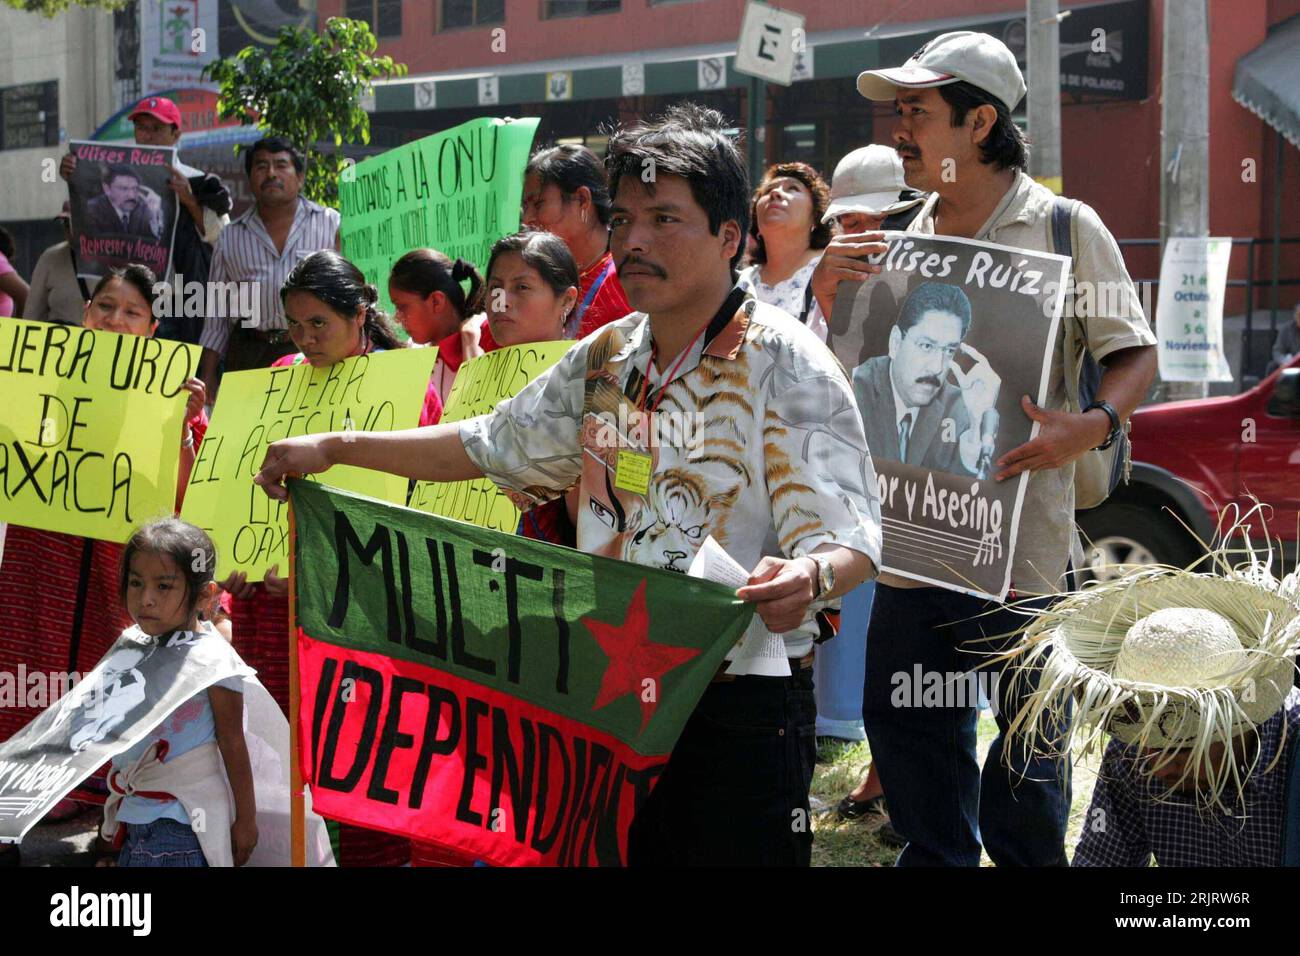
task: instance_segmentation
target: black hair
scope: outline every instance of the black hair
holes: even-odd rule
[[[244,152],[244,164],[246,175],[250,175],[254,157],[257,152],[264,152],[272,154],[286,152],[290,154],[296,172],[301,175],[305,169],[305,157],[301,150],[290,140],[281,136],[273,135],[258,140]]]
[[[1014,123],[1009,109],[1001,100],[984,90],[964,80],[937,87],[941,95],[951,108],[951,125],[957,127],[963,124],[969,111],[988,104],[996,109],[997,117],[990,132],[980,145],[982,163],[996,165],[998,169],[1027,170],[1029,145],[1019,127]]]
[[[607,227],[610,220],[611,199],[605,171],[600,161],[589,148],[576,144],[563,144],[539,150],[532,155],[525,170],[525,176],[535,174],[542,182],[555,184],[565,196],[571,196],[584,186],[589,189],[599,223]]]
[[[170,556],[183,576],[186,590],[187,614],[195,613],[203,587],[215,580],[216,566],[216,550],[211,538],[200,528],[174,517],[168,517],[141,526],[130,536],[123,549],[119,574],[119,598],[125,606],[130,576],[130,561],[136,553],[152,553]]]
[[[645,178],[646,170],[653,170],[655,175],[676,175],[688,181],[695,201],[707,212],[710,233],[718,235],[725,221],[736,221],[740,232],[737,250],[730,263],[733,278],[745,251],[745,238],[750,226],[750,190],[747,172],[734,143],[725,133],[725,120],[718,111],[687,102],[672,106],[654,121],[640,123],[633,127],[616,131],[609,141],[606,163],[611,195],[616,196],[620,181],[625,176],[640,178],[652,192],[655,180]]]
[[[159,284],[156,275],[149,267],[142,264],[134,263],[123,267],[112,267],[97,281],[91,293],[92,301],[106,285],[115,279],[119,279],[135,287],[150,306],[151,313],[154,313],[154,306],[159,294],[154,288]]]
[[[909,293],[899,310],[896,323],[901,335],[917,324],[926,311],[939,311],[957,316],[961,323],[961,338],[965,338],[972,321],[971,304],[966,294],[959,286],[930,281],[922,283]]]
[[[129,166],[120,164],[108,164],[102,177],[102,181],[105,186],[110,186],[116,178],[123,177],[128,177],[140,182],[140,176],[134,169]]]
[[[580,281],[577,266],[566,244],[552,233],[541,230],[526,229],[499,239],[492,247],[485,274],[490,278],[494,263],[501,254],[517,253],[529,267],[537,271],[557,297],[571,288],[580,288]]]
[[[378,291],[374,285],[367,283],[360,269],[335,250],[326,249],[315,252],[301,260],[288,276],[280,290],[282,304],[291,292],[306,292],[318,298],[333,310],[350,319],[360,307],[365,306],[364,332],[373,346],[387,350],[402,348],[402,343],[386,315],[377,309]]]
[[[811,199],[812,228],[809,237],[810,248],[821,249],[828,245],[832,237],[832,223],[822,221],[830,202],[830,190],[825,181],[813,167],[803,162],[776,163],[767,169],[751,200],[751,216],[750,233],[756,240],[756,247],[750,261],[760,264],[766,263],[767,255],[764,241],[759,231],[757,216],[757,201],[768,192],[767,186],[771,181],[781,178],[792,178],[803,184],[809,191]]]
[[[459,258],[453,261],[443,253],[431,248],[420,248],[409,251],[396,261],[391,269],[388,281],[390,286],[402,291],[425,298],[436,291],[442,292],[462,319],[483,310],[484,280],[473,264]],[[470,288],[467,295],[460,284],[464,280],[469,280]]]
[[[2,255],[7,259],[11,259],[15,257],[16,253],[16,243],[11,233],[3,227],[0,227],[0,255]]]

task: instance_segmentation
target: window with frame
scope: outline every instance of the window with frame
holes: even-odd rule
[[[440,0],[437,19],[435,23],[435,31],[503,24],[505,11],[505,0]]]
[[[543,18],[548,19],[585,16],[604,13],[617,12],[621,9],[621,0],[543,0]]]
[[[400,36],[402,29],[402,0],[346,0],[346,16],[351,19],[365,21],[370,27],[376,37],[393,37]]]

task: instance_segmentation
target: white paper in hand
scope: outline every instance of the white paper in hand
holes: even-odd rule
[[[770,633],[757,621],[758,627],[752,625],[738,646],[728,654],[730,662],[726,670],[729,675],[789,676],[791,672],[784,640],[781,636]],[[704,541],[688,569],[688,576],[714,581],[735,588],[746,586],[750,574],[724,550],[710,534]]]
[[[710,534],[704,541],[686,572],[688,576],[709,580],[735,588],[746,586],[750,574],[724,550]]]

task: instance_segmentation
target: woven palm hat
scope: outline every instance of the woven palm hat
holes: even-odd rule
[[[1190,750],[1183,776],[1198,779],[1203,768],[1210,787],[1197,793],[1206,803],[1219,804],[1230,783],[1240,793],[1244,780],[1228,746],[1216,766],[1209,756],[1213,744],[1249,734],[1279,711],[1294,684],[1296,648],[1300,641],[1300,601],[1257,564],[1244,571],[1201,573],[1173,568],[1144,568],[1071,592],[1033,621],[1009,656],[1016,659],[1012,680],[1036,672],[1037,683],[1012,721],[1008,742],[1018,734],[1026,749],[1066,754],[1080,737],[1087,754],[1108,735],[1145,751],[1163,751],[1166,763],[1174,751]]]

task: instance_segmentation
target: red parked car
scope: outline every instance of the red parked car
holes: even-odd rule
[[[1263,519],[1252,519],[1252,542],[1258,549],[1265,533],[1283,548],[1275,554],[1274,573],[1295,568],[1300,517],[1300,356],[1254,387],[1236,396],[1166,403],[1141,407],[1132,416],[1132,471],[1130,484],[1121,484],[1102,505],[1077,515],[1093,576],[1106,577],[1116,573],[1104,565],[1159,563],[1186,566],[1205,552],[1184,525],[1208,543],[1212,538],[1221,508],[1235,502],[1245,511],[1253,505],[1252,496],[1270,507]]]

